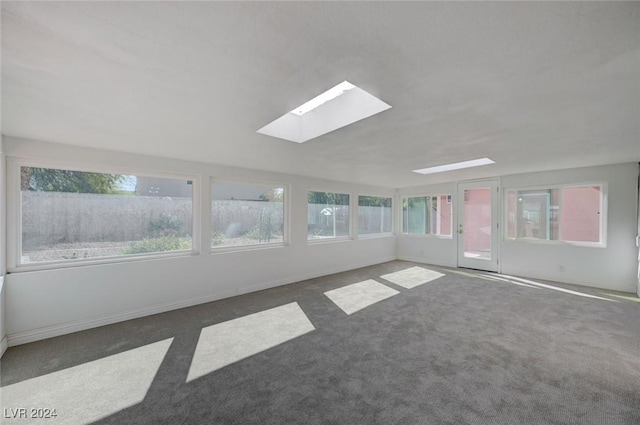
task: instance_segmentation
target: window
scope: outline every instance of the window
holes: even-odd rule
[[[426,195],[428,196],[410,197],[403,199],[402,230],[403,234],[429,234],[439,236],[451,237],[452,233],[452,204],[450,195]]]
[[[596,243],[602,243],[602,222],[603,191],[601,185],[588,186],[562,187],[530,190],[507,190],[507,239],[520,239],[577,242]]]
[[[387,233],[391,233],[392,229],[392,199],[383,197],[358,196],[358,234],[361,235]]]
[[[236,183],[214,182],[211,186],[212,201],[211,216],[211,248],[252,246],[270,244],[284,244],[284,206],[285,190],[282,186]]]
[[[308,240],[347,237],[349,236],[349,194],[318,192],[308,192]]]
[[[21,210],[21,254],[17,263],[26,264],[74,261],[143,254],[193,250],[193,213],[192,180],[169,178],[87,172],[64,169],[42,168],[24,166],[20,168]]]

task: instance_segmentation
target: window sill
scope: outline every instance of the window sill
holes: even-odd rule
[[[361,240],[368,239],[374,239],[392,237],[396,236],[392,233],[388,232],[384,233],[375,233],[358,235],[357,239]]]
[[[414,238],[423,238],[438,239],[447,240],[451,240],[454,238],[450,235],[444,235],[422,234],[417,234],[413,233],[411,234],[404,233],[400,234],[401,237]]]
[[[288,243],[279,242],[277,243],[272,243],[249,245],[225,246],[218,246],[210,248],[210,255],[240,252],[264,250],[278,248],[282,248],[288,246]]]
[[[338,242],[346,242],[354,240],[347,236],[344,237],[336,237],[320,238],[308,239],[307,241],[308,245],[318,245],[331,243]]]
[[[547,240],[521,238],[516,239],[512,238],[507,238],[502,241],[509,243],[520,243],[536,245],[557,246],[571,246],[575,247],[596,248],[605,248],[607,247],[606,243],[594,242],[577,242],[569,241]]]
[[[73,260],[50,262],[21,264],[7,269],[8,273],[17,273],[35,271],[42,271],[102,265],[122,264],[126,263],[155,260],[163,260],[175,258],[179,258],[192,257],[200,254],[196,251],[174,251],[174,252],[120,256],[81,260]]]

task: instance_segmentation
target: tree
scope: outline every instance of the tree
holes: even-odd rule
[[[284,190],[281,188],[270,188],[269,191],[263,194],[259,195],[258,199],[261,201],[270,202],[283,202],[284,198]]]
[[[349,205],[349,195],[347,194],[332,193],[320,192],[309,192],[308,197],[308,203],[311,204],[336,205]]]
[[[124,180],[124,176],[116,174],[108,174],[44,168],[30,167],[21,167],[21,190],[60,192],[87,193],[92,193],[109,194],[117,191],[120,183]]]

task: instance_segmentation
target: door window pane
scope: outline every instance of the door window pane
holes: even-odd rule
[[[464,191],[464,224],[463,228],[464,236],[464,256],[468,258],[473,258],[487,260],[491,260],[491,194],[492,192],[490,188],[480,188],[476,189],[469,189]]]

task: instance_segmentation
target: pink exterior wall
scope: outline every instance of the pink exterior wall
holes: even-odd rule
[[[441,208],[440,213],[440,235],[447,236],[451,235],[452,203],[447,203],[448,195],[441,195],[440,198],[440,204]]]
[[[488,251],[491,247],[491,190],[487,188],[466,190],[464,203],[465,211],[464,215],[465,247],[465,251]]]
[[[516,238],[516,227],[517,213],[516,194],[516,190],[512,190],[507,193],[507,210],[508,214],[507,219],[507,238]]]
[[[561,239],[568,241],[599,242],[600,236],[599,228],[600,226],[600,187],[577,187],[573,188],[563,188],[561,193],[560,218],[560,225]]]

